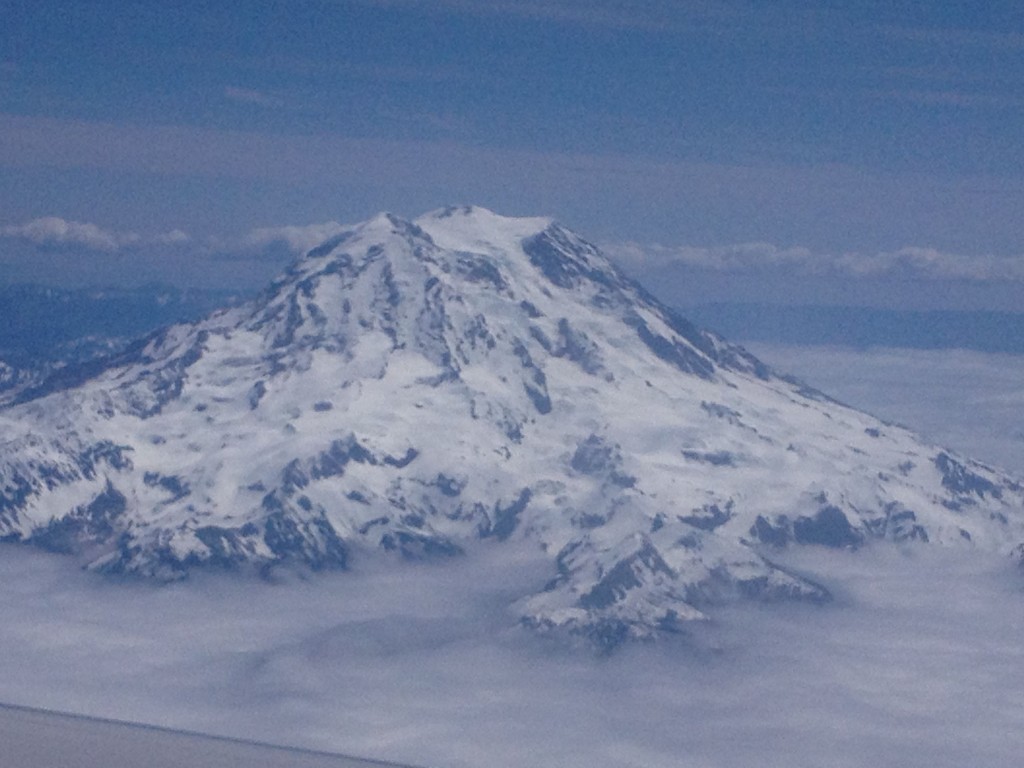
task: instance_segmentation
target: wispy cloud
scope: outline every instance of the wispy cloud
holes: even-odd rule
[[[883,65],[865,68],[869,72],[877,73],[892,81],[901,82],[919,83],[923,82],[934,83],[968,84],[972,86],[983,83],[992,85],[1017,86],[1022,83],[1022,75],[1017,72],[991,68],[968,69],[950,64],[940,66],[932,63],[917,65]]]
[[[880,30],[886,37],[912,42],[943,46],[974,47],[1014,51],[1024,50],[1024,34],[1014,31],[997,31],[949,28],[945,29],[898,26],[886,26]]]
[[[346,229],[345,225],[333,221],[303,225],[291,225],[275,227],[263,227],[254,229],[246,235],[236,244],[235,248],[251,252],[282,247],[286,250],[296,255],[302,254],[322,243],[326,240]]]
[[[179,228],[153,233],[120,230],[54,216],[44,216],[22,223],[0,224],[0,271],[8,281],[62,285],[84,285],[100,287],[140,285],[146,283],[164,283],[188,287],[228,287],[235,290],[249,290],[263,287],[289,262],[347,227],[334,221],[304,225],[259,227],[238,233],[225,232],[195,236]]]
[[[280,96],[256,89],[245,88],[233,86],[226,86],[224,90],[224,95],[226,99],[238,103],[270,108],[278,108],[284,106],[285,102]]]
[[[104,254],[134,253],[166,253],[168,248],[185,249],[199,257],[226,257],[232,259],[279,259],[300,255],[346,229],[347,225],[332,221],[318,223],[255,228],[241,235],[216,235],[196,239],[181,229],[145,235],[136,232],[107,229],[93,223],[70,220],[55,216],[45,216],[24,223],[0,226],[0,239],[21,241],[30,250],[84,252]]]
[[[675,26],[682,22],[730,20],[738,14],[736,4],[712,0],[684,0],[673,2],[662,0],[562,0],[543,2],[536,0],[357,0],[364,3],[387,8],[407,8],[421,11],[509,17],[584,26],[630,29],[663,29],[667,25]]]
[[[145,237],[130,231],[119,231],[103,228],[93,223],[70,220],[54,216],[35,218],[25,223],[0,227],[0,237],[25,241],[40,248],[78,248],[93,252],[112,253],[149,244],[158,245],[181,245],[190,242],[190,235],[179,229]]]
[[[976,109],[1011,109],[1024,107],[1024,98],[1015,95],[994,93],[985,93],[962,90],[929,90],[907,89],[863,91],[864,95],[877,99],[907,102],[927,106],[935,106]]]
[[[105,252],[113,252],[139,241],[139,236],[131,232],[117,232],[104,229],[91,223],[72,221],[52,216],[38,218],[20,225],[10,225],[0,228],[0,236],[26,240],[38,246],[53,247],[77,246],[89,250]]]
[[[846,275],[859,278],[871,278],[907,274],[938,280],[1007,281],[1024,282],[1024,255],[968,255],[944,252],[933,248],[910,246],[891,251],[827,253],[801,247],[781,247],[768,243],[755,242],[713,247],[646,245],[626,243],[608,245],[604,248],[611,256],[628,267],[636,269],[656,269],[675,265],[722,272],[750,272],[762,270],[788,270],[807,275]]]
[[[180,229],[175,229],[170,231],[152,236],[149,240],[155,244],[170,245],[184,245],[191,242],[191,235]]]

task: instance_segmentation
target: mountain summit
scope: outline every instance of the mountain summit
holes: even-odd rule
[[[0,412],[0,537],[73,554],[93,570],[176,579],[195,567],[344,569],[357,557],[454,557],[486,540],[528,542],[549,555],[550,578],[543,590],[515,601],[516,614],[528,625],[584,633],[609,642],[680,626],[728,595],[825,600],[826,590],[771,563],[771,551],[791,544],[854,548],[876,539],[982,547],[1009,552],[1024,540],[1024,488],[996,471],[925,443],[909,432],[853,410],[774,372],[740,348],[682,320],[616,269],[594,246],[549,219],[507,219],[480,208],[451,208],[408,221],[384,213],[310,250],[257,299],[192,324],[171,326],[90,370],[67,371]]]

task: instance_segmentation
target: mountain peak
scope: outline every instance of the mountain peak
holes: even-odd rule
[[[501,216],[485,208],[474,206],[440,208],[418,218],[415,223],[428,232],[440,247],[453,250],[476,251],[492,251],[515,244],[550,227],[553,219],[539,217],[517,218]]]

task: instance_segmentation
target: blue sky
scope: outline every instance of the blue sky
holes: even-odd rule
[[[259,283],[278,269],[291,241],[256,253],[252,230],[359,220],[385,208],[409,216],[452,202],[474,202],[507,214],[550,214],[611,249],[641,277],[673,288],[677,297],[734,295],[747,300],[842,300],[868,303],[1015,308],[1024,302],[1024,6],[1015,2],[664,2],[660,0],[354,0],[267,2],[16,2],[4,4],[0,29],[0,280],[57,279],[72,283],[157,279],[196,283]]]

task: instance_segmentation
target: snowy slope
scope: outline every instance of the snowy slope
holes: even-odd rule
[[[256,301],[144,339],[105,367],[40,386],[0,413],[0,536],[74,554],[92,569],[176,579],[195,566],[345,568],[352,557],[452,557],[484,540],[532,542],[549,555],[551,578],[544,590],[516,601],[517,614],[530,626],[582,632],[608,644],[704,617],[708,605],[733,595],[825,600],[826,590],[771,564],[774,548],[801,543],[854,549],[873,539],[910,540],[1011,552],[1024,540],[1024,489],[1016,482],[779,376],[744,351],[676,317],[616,270],[596,248],[548,219],[505,219],[479,207],[433,212],[411,223],[384,213],[337,236],[300,259]]]

